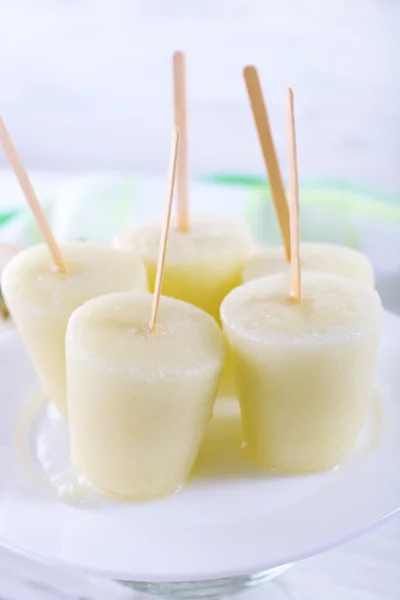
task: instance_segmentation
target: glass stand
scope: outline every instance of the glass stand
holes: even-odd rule
[[[250,589],[268,582],[284,573],[292,565],[285,565],[283,566],[252,575],[195,582],[161,583],[152,583],[121,581],[119,583],[136,591],[147,595],[161,597],[168,599],[186,600],[195,599],[220,598],[242,593]],[[264,594],[263,600],[268,600]]]

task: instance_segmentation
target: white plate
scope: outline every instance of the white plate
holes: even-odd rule
[[[250,469],[242,455],[235,403],[221,402],[201,455],[196,475],[183,490],[169,498],[140,504],[104,500],[82,504],[67,504],[43,484],[43,473],[53,477],[56,469],[68,469],[66,424],[44,405],[36,405],[36,413],[28,419],[30,400],[38,390],[36,379],[18,336],[13,332],[4,334],[0,344],[0,544],[27,556],[61,566],[121,580],[152,581],[194,581],[254,573],[296,561],[323,551],[353,538],[400,508],[400,372],[398,360],[400,353],[400,319],[386,314],[380,354],[377,387],[379,398],[370,422],[351,458],[338,469],[324,474],[301,476],[262,475]],[[25,430],[30,468],[21,464],[21,439],[17,451],[15,445],[15,432],[30,423],[30,431]],[[223,453],[215,455],[215,444],[223,438]]]

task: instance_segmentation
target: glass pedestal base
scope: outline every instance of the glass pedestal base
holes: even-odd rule
[[[169,599],[188,600],[192,599],[213,598],[238,594],[246,590],[263,584],[277,577],[286,571],[292,565],[286,565],[259,573],[251,575],[196,582],[158,583],[119,581],[119,583],[136,591],[145,594]]]

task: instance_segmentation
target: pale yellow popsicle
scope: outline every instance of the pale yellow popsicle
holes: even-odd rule
[[[54,268],[48,249],[45,245],[35,246],[20,253],[7,264],[2,277],[2,289],[7,304],[37,372],[46,395],[56,404],[62,413],[66,415],[65,344],[65,334],[68,320],[72,312],[85,301],[94,297],[114,291],[147,290],[147,277],[145,268],[139,257],[131,251],[120,252],[115,249],[98,245],[77,242],[60,245],[68,267],[68,273],[63,273]]]
[[[305,242],[301,244],[300,249],[301,265],[302,269],[308,271],[333,273],[360,282],[372,287],[374,283],[374,275],[372,266],[366,256],[359,252],[344,246],[322,243]],[[243,270],[243,278],[244,282],[268,275],[272,275],[290,271],[290,265],[285,258],[283,247],[271,247],[260,248],[249,256]]]
[[[270,276],[252,281],[232,291],[222,303],[221,314],[224,328],[232,349],[245,437],[250,455],[261,467],[292,472],[318,471],[333,467],[342,461],[353,448],[368,413],[373,391],[373,382],[382,318],[382,309],[379,295],[371,288],[333,274],[304,272],[302,276],[302,301],[297,303],[289,297],[290,283],[285,275]]]
[[[198,306],[219,320],[219,309],[222,300],[229,291],[241,283],[242,269],[252,246],[251,236],[247,226],[243,221],[229,217],[219,215],[209,216],[201,216],[191,215],[191,222],[189,231],[181,231],[174,227],[170,228],[163,284],[163,295],[183,300]],[[119,234],[114,241],[117,248],[131,248],[141,256],[148,270],[150,291],[154,289],[161,225],[157,222],[142,225]]]
[[[72,462],[97,488],[117,495],[138,499],[147,499],[172,493],[185,482],[193,466],[208,423],[211,417],[219,379],[224,364],[226,343],[222,332],[211,316],[194,306],[171,298],[161,297],[155,332],[149,332],[148,323],[152,300],[151,294],[132,293],[128,294],[112,294],[89,301],[73,313],[68,326],[66,343],[69,419]]]

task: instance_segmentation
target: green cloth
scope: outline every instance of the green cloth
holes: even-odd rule
[[[46,201],[44,208],[54,232],[59,239],[88,239],[98,241],[108,241],[120,230],[136,222],[162,216],[166,181],[160,178],[112,178],[94,176],[65,185]],[[301,235],[302,240],[326,241],[349,245],[363,250],[365,237],[369,224],[381,232],[387,227],[400,227],[400,200],[360,190],[348,185],[334,182],[324,183],[304,184],[300,189]],[[250,226],[255,240],[260,243],[280,244],[280,236],[268,187],[262,178],[245,175],[217,174],[204,177],[191,185],[191,207],[194,212],[229,212],[245,218]],[[15,210],[9,209],[0,214],[0,239],[17,244],[28,245],[41,241],[40,234],[28,208]]]

